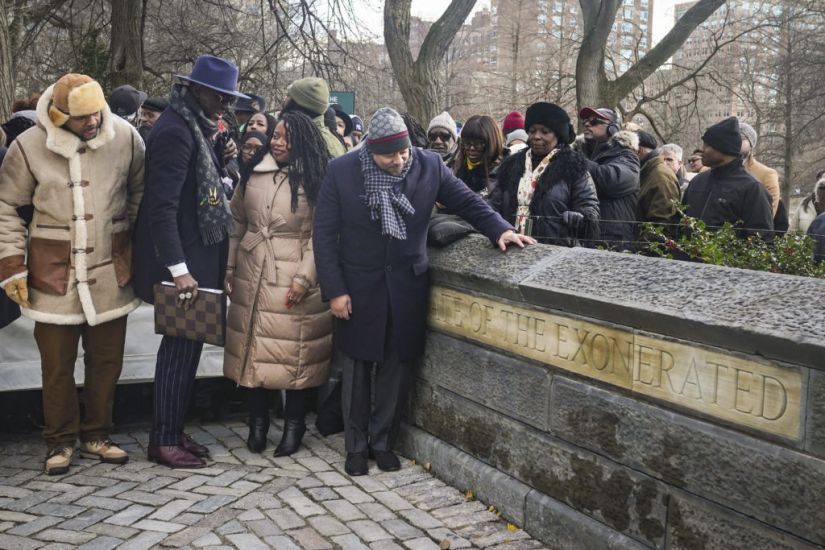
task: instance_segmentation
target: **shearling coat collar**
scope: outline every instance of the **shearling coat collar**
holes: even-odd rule
[[[108,105],[104,105],[102,111],[102,121],[98,135],[90,140],[84,141],[71,132],[61,127],[55,126],[48,114],[48,110],[51,103],[54,85],[51,85],[43,94],[37,104],[37,113],[38,125],[44,129],[47,135],[46,146],[49,150],[68,159],[76,154],[80,148],[87,147],[95,150],[109,142],[114,138],[115,134],[111,111]]]

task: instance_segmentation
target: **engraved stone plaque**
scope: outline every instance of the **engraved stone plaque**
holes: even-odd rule
[[[431,294],[429,325],[434,329],[460,336],[568,371],[748,427],[796,439],[800,436],[801,416],[802,375],[799,370],[779,367],[766,360],[745,358],[700,346],[531,309],[434,285]]]

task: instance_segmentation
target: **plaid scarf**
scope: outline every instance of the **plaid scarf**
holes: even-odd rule
[[[380,169],[375,163],[367,148],[362,147],[359,154],[366,193],[364,197],[366,206],[370,209],[372,220],[381,220],[382,234],[400,240],[406,240],[407,236],[405,216],[415,215],[415,210],[405,195],[395,190],[395,186],[404,181],[412,163],[412,154],[398,176],[390,174]]]
[[[185,120],[193,136],[196,147],[195,155],[197,186],[198,224],[203,244],[207,246],[219,243],[229,235],[234,224],[219,172],[213,159],[214,153],[204,133],[212,136],[217,129],[216,124],[206,116],[194,96],[184,86],[174,85],[169,106]]]

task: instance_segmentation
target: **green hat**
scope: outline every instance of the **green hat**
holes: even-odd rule
[[[322,115],[327,110],[329,103],[329,89],[325,80],[317,77],[307,77],[293,82],[287,89],[287,95],[298,105],[318,115]]]

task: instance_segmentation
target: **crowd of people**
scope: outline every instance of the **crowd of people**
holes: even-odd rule
[[[330,103],[326,81],[312,76],[292,82],[277,109],[269,109],[264,96],[237,90],[238,68],[226,59],[205,55],[197,58],[190,75],[176,75],[169,97],[151,97],[127,85],[105,95],[99,83],[86,75],[66,74],[41,94],[16,103],[13,117],[3,125],[0,185],[0,283],[11,303],[35,322],[34,336],[41,355],[47,474],[68,473],[79,437],[81,455],[119,465],[129,456],[111,441],[113,395],[122,367],[127,315],[143,302],[153,303],[158,283],[174,283],[180,308],[189,309],[202,289],[223,289],[230,300],[226,325],[224,376],[248,390],[250,451],[266,450],[273,390],[285,390],[284,429],[274,456],[288,456],[300,449],[309,409],[319,405],[317,425],[323,434],[344,430],[349,475],[366,475],[371,457],[383,471],[401,467],[393,451],[403,406],[424,348],[429,279],[427,245],[450,231],[453,239],[475,229],[503,251],[539,242],[625,251],[637,248],[642,221],[678,229],[681,203],[712,228],[732,222],[742,235],[770,236],[789,227],[776,172],[753,159],[758,137],[753,128],[731,116],[710,127],[684,166],[682,146],[663,144],[607,107],[584,107],[578,114],[582,136],[563,107],[542,101],[506,115],[500,124],[488,114],[469,117],[461,126],[445,111],[424,126],[409,115],[385,106],[365,121]],[[203,468],[210,452],[183,432],[203,342],[164,335],[157,353],[149,459],[174,468]],[[813,191],[791,215],[790,230],[825,234],[825,180],[820,173]],[[81,417],[73,375],[79,342],[85,350],[84,413]]]

